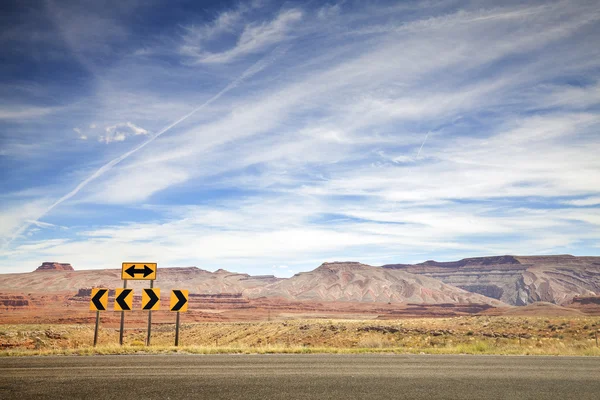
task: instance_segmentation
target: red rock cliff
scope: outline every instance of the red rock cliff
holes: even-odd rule
[[[42,265],[37,268],[36,271],[74,271],[74,268],[68,263],[47,262],[43,262]]]

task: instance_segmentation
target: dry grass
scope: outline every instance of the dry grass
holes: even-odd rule
[[[0,356],[40,355],[61,354],[67,355],[188,353],[194,354],[243,353],[380,353],[471,354],[543,355],[569,355],[600,356],[600,350],[596,343],[596,334],[600,335],[600,317],[558,318],[530,317],[456,317],[432,319],[408,319],[389,321],[365,320],[295,320],[264,322],[212,323],[182,324],[180,335],[181,347],[174,347],[174,324],[152,326],[152,346],[145,346],[146,333],[144,327],[126,329],[124,346],[118,346],[119,331],[112,328],[100,328],[99,347],[93,348],[93,325],[0,325]]]

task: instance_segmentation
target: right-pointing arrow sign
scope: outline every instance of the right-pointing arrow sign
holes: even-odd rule
[[[117,311],[129,311],[132,309],[133,295],[133,289],[128,289],[122,288],[124,289],[116,289],[115,295],[116,295],[115,299],[114,308]]]
[[[160,288],[151,288],[149,289],[143,289],[142,298],[142,310],[158,310],[160,305]]]
[[[170,311],[186,312],[188,307],[188,298],[189,290],[172,290],[170,302]]]

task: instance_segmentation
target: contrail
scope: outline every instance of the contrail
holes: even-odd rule
[[[430,132],[432,131],[428,131],[413,161],[414,161],[418,160],[421,152],[424,146],[427,141]],[[391,210],[396,211],[398,207],[398,201],[395,201],[393,206]],[[408,170],[407,172],[407,176],[411,174],[412,172],[413,166],[411,165]]]
[[[430,132],[427,132],[426,136],[419,149],[417,154],[415,158],[418,159],[419,156],[428,138],[428,136]]]
[[[138,146],[105,164],[78,185],[74,189],[57,200],[34,219],[28,221],[18,229],[4,245],[3,250],[17,237],[33,224],[37,223],[43,216],[62,203],[70,199],[91,182],[96,179],[133,154],[137,152],[171,129],[187,119],[200,110],[209,105],[218,99],[223,95],[237,86],[245,80],[251,77],[271,64],[288,50],[289,46],[279,46],[268,56],[258,61],[247,69],[238,77],[220,91],[200,105],[185,115],[156,133]]]

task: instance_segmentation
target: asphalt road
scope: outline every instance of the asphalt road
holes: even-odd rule
[[[355,399],[567,399],[600,399],[600,358],[396,355],[183,355],[139,356],[33,357],[0,359],[0,399],[146,399]]]

